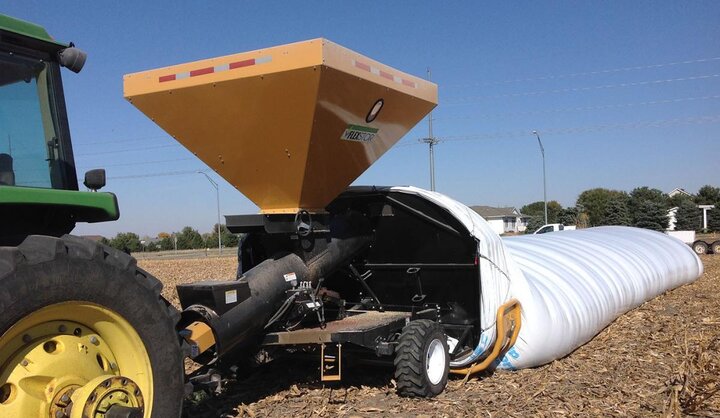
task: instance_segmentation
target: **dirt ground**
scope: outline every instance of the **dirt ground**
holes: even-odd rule
[[[433,400],[417,400],[401,398],[394,393],[391,368],[359,366],[344,368],[342,384],[324,384],[319,381],[318,364],[287,358],[260,368],[226,387],[222,394],[211,398],[185,403],[185,417],[308,417],[312,416],[381,417],[445,417],[468,416],[486,417],[605,416],[709,416],[720,417],[720,281],[720,255],[702,256],[706,271],[698,281],[666,293],[621,316],[591,341],[568,356],[541,367],[513,372],[498,371],[489,375],[478,376],[465,383],[459,378],[452,377],[445,392]],[[196,260],[143,260],[138,263],[166,283],[165,295],[177,305],[174,284],[201,279],[231,279],[235,273],[235,258],[227,257]]]

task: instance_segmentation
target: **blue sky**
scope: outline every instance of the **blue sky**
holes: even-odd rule
[[[580,192],[593,186],[627,190],[644,185],[669,191],[678,186],[694,193],[703,184],[717,185],[720,148],[720,2],[625,2],[351,2],[199,1],[45,2],[27,0],[4,2],[1,12],[43,25],[56,39],[73,42],[90,54],[85,69],[77,75],[64,71],[64,83],[78,170],[106,167],[109,179],[106,189],[118,195],[122,214],[120,222],[77,226],[75,233],[112,235],[123,230],[152,235],[190,225],[205,233],[216,220],[215,190],[201,174],[148,176],[207,168],[122,98],[122,76],[127,73],[319,37],[326,38],[406,72],[424,77],[428,66],[440,92],[440,103],[434,114],[434,134],[442,140],[436,148],[436,189],[468,204],[519,206],[542,198],[542,165],[533,130],[539,131],[546,150],[548,198],[571,206]],[[416,140],[428,134],[424,121],[357,180],[356,184],[411,185],[429,188],[428,150]],[[213,173],[209,174],[220,182],[222,214],[255,213],[258,208]]]

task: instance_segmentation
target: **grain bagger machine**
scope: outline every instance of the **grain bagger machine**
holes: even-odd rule
[[[183,311],[180,327],[196,361],[233,360],[287,347],[317,348],[322,380],[340,380],[344,355],[355,355],[358,351],[394,360],[399,393],[412,396],[434,396],[444,389],[451,359],[466,356],[479,332],[477,241],[453,215],[414,193],[391,188],[365,187],[346,188],[437,104],[437,86],[389,67],[321,38],[308,41],[127,75],[124,80],[127,99],[260,207],[260,214],[227,216],[227,226],[232,232],[245,234],[240,249],[237,281],[190,283],[177,288]],[[508,317],[511,331],[519,329],[517,303]],[[499,340],[507,345],[513,333]]]
[[[661,292],[697,278],[703,266],[688,248],[662,234],[631,228],[597,228],[502,240],[476,212],[444,195],[412,187],[347,187],[437,104],[437,87],[328,41],[314,40],[126,75],[125,98],[259,206],[260,214],[226,216],[229,231],[243,234],[236,281],[190,283],[176,288],[183,308],[179,328],[192,358],[209,366],[248,358],[267,359],[286,348],[310,350],[319,357],[321,380],[340,380],[344,355],[392,359],[399,394],[429,398],[443,391],[449,372],[465,375],[490,368],[532,367],[563,356],[589,340],[617,316]],[[208,374],[196,378],[211,380]]]
[[[316,355],[322,381],[341,380],[344,358],[371,358],[394,364],[397,389],[400,395],[430,397],[442,392],[450,372],[467,375],[483,369],[530,367],[561,357],[588,340],[621,313],[670,288],[694,280],[703,270],[689,248],[661,234],[627,228],[568,231],[502,241],[475,211],[443,195],[412,187],[347,187],[437,104],[437,87],[323,39],[319,39],[130,74],[124,78],[124,97],[256,204],[260,214],[226,216],[228,229],[242,235],[236,280],[196,282],[177,286],[181,313],[160,296],[161,284],[126,254],[68,234],[76,222],[114,220],[119,215],[113,194],[78,191],[60,86],[59,65],[75,68],[82,57],[68,45],[56,43],[38,26],[0,16],[0,130],[10,115],[24,125],[8,135],[27,138],[27,151],[14,140],[0,156],[0,222],[0,417],[179,417],[184,393],[197,387],[216,387],[226,373],[237,373],[239,363],[262,362],[289,351]],[[85,185],[94,191],[105,185],[103,172],[88,172]],[[202,365],[197,371],[184,376],[185,356]]]

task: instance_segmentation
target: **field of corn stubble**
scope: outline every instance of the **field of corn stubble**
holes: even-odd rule
[[[474,378],[466,382],[452,377],[445,392],[433,400],[417,400],[400,398],[394,393],[391,369],[350,367],[343,370],[343,383],[331,385],[319,382],[318,365],[290,358],[271,363],[226,386],[220,395],[185,403],[186,417],[304,417],[317,416],[376,417],[383,416],[406,417],[507,416],[511,417],[544,416],[720,416],[720,273],[720,255],[702,256],[706,271],[698,281],[669,292],[620,317],[591,341],[567,357],[538,368],[513,372],[499,372]],[[179,303],[174,288],[175,284],[204,279],[229,279],[235,276],[235,257],[175,260],[140,260],[139,265],[155,275],[165,284],[164,295],[175,304]]]

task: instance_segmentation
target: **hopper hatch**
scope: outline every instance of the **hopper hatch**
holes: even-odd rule
[[[308,41],[130,74],[124,77],[124,95],[130,102],[267,213],[294,213],[299,210],[320,211],[359,176],[437,105],[437,85],[401,72],[324,39]]]

